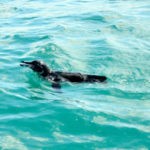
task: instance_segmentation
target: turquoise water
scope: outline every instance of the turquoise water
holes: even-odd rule
[[[146,150],[150,149],[150,44],[150,0],[67,0],[63,1],[57,0],[0,0],[0,7],[0,80],[0,150],[48,150],[52,149],[57,150],[102,150],[131,149]],[[27,68],[19,67],[20,60],[34,60],[39,59],[45,62],[54,70],[60,70],[105,75],[109,78],[106,84],[77,84],[63,83],[61,91],[52,89],[50,83],[41,79],[33,72]]]

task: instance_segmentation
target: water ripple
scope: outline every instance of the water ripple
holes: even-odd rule
[[[6,0],[0,3],[0,54],[1,58],[0,65],[0,95],[1,99],[0,104],[0,134],[1,138],[0,143],[0,149],[64,149],[71,147],[74,149],[149,149],[149,135],[150,131],[149,127],[150,113],[149,109],[150,105],[149,101],[150,97],[150,75],[149,64],[150,50],[149,37],[150,33],[149,26],[149,0],[142,1],[103,0],[99,1],[85,0],[68,0],[64,1],[52,0],[13,0],[15,1]],[[93,74],[105,75],[109,78],[106,84],[82,84],[62,83],[62,89],[58,90],[53,89],[50,83],[40,78],[28,68],[19,67],[20,60],[34,60],[39,59],[45,62],[53,70],[60,70]]]

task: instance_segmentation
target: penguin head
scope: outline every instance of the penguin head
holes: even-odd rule
[[[40,75],[44,77],[48,76],[50,72],[50,70],[47,65],[43,63],[44,62],[37,60],[36,60],[29,62],[25,61],[21,61],[20,67],[21,66],[25,66],[30,68],[34,71],[38,73]]]

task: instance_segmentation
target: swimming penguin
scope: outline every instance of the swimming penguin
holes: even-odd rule
[[[76,73],[66,72],[58,71],[54,71],[50,70],[46,64],[41,61],[37,60],[36,60],[29,62],[25,61],[21,61],[20,67],[21,66],[25,66],[30,68],[34,71],[38,73],[39,75],[45,79],[46,79],[52,83],[52,87],[55,88],[61,88],[61,87],[60,83],[64,81],[72,82],[77,83],[83,83],[87,82],[88,83],[99,82],[103,82],[107,80],[107,77],[105,76],[92,75],[86,74]]]

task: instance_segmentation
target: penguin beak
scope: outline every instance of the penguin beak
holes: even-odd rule
[[[21,60],[20,66],[24,66],[27,67],[32,68],[32,62],[22,61]]]

